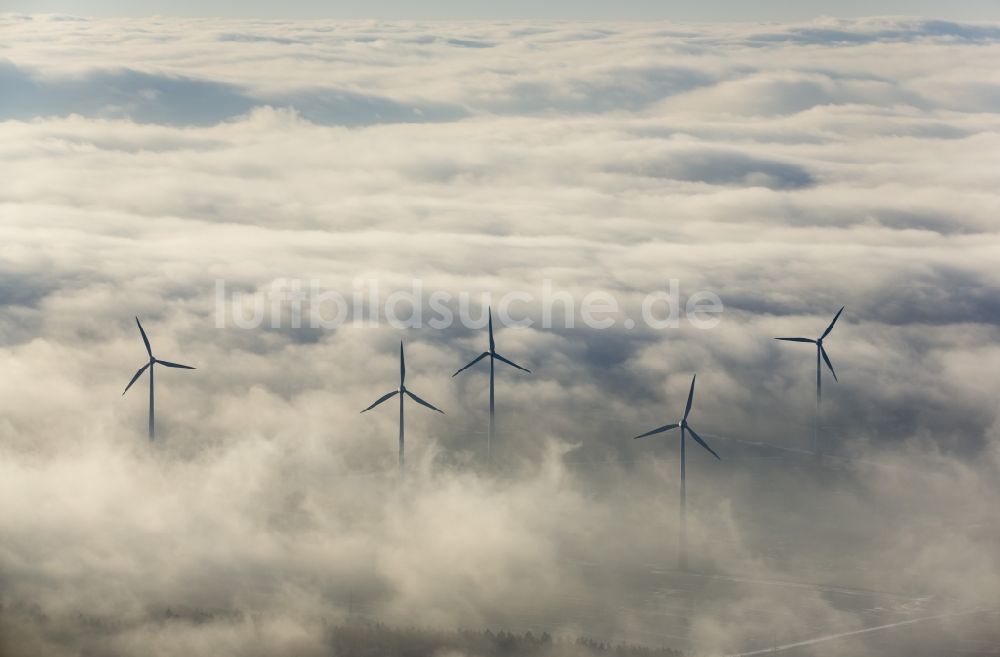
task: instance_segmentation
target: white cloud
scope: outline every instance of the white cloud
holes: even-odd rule
[[[323,621],[359,608],[389,622],[553,628],[656,643],[685,640],[655,635],[662,611],[648,587],[670,588],[671,576],[649,572],[672,561],[676,445],[626,439],[679,413],[691,372],[700,374],[695,424],[727,459],[720,464],[692,452],[692,539],[701,566],[771,580],[804,580],[933,595],[918,611],[995,600],[999,573],[989,512],[996,504],[998,366],[997,177],[996,26],[882,19],[781,26],[422,24],[192,20],[56,21],[7,15],[0,71],[0,156],[6,164],[0,196],[0,624],[14,654],[136,654],[152,642],[158,655],[323,651]],[[215,280],[263,295],[281,278],[316,279],[349,295],[355,279],[378,279],[385,294],[419,277],[430,291],[540,294],[544,278],[577,297],[605,289],[635,318],[645,295],[678,278],[684,293],[715,290],[727,308],[716,330],[500,330],[501,350],[535,374],[498,373],[499,454],[511,473],[495,478],[481,472],[486,374],[449,375],[485,347],[482,330],[214,329]],[[867,622],[813,590],[786,597],[767,588],[736,591],[693,611],[689,648],[730,649],[759,646],[761,628],[828,630]],[[817,474],[808,458],[731,439],[802,449],[811,440],[813,355],[769,339],[783,333],[815,335],[844,303],[848,308],[828,346],[842,383],[826,385],[827,439],[849,465]],[[400,489],[393,481],[396,417],[389,407],[361,416],[358,411],[396,383],[398,339],[405,339],[413,389],[449,413],[407,415],[412,480]],[[199,368],[157,373],[159,443],[146,445],[144,387],[119,395],[144,354],[132,316],[141,315],[158,354]],[[777,611],[761,621],[762,599]]]

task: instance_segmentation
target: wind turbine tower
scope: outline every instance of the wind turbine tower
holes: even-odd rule
[[[190,369],[196,369],[193,367],[163,360],[155,358],[152,352],[150,343],[144,330],[136,316],[136,322],[140,332],[149,359],[146,365],[142,366],[135,374],[123,392],[122,397],[127,391],[146,370],[149,369],[149,401],[148,424],[148,434],[150,441],[154,440],[155,435],[154,410],[154,366],[158,364],[169,368]]]
[[[480,354],[466,365],[455,372],[452,377],[471,367],[484,358],[489,357],[489,421],[487,439],[487,463],[491,458],[491,446],[495,433],[495,384],[494,380],[495,370],[495,361],[499,361],[517,369],[530,373],[530,370],[519,365],[501,355],[496,351],[493,328],[491,306],[488,310],[489,316],[488,324],[489,340],[489,350]]]
[[[398,464],[400,473],[404,471],[405,453],[405,426],[404,405],[405,397],[409,396],[412,400],[426,407],[443,414],[445,413],[405,387],[406,370],[403,344],[401,340],[400,345],[400,379],[398,388],[385,394],[360,413],[367,412],[380,404],[397,395],[399,396],[399,441]]]
[[[775,340],[816,344],[816,413],[814,435],[814,449],[817,457],[821,457],[820,429],[822,414],[821,401],[822,385],[821,370],[821,359],[828,367],[835,381],[839,380],[824,346],[824,340],[831,332],[844,309],[842,306],[825,330],[818,339],[814,339],[802,337],[779,337]]]
[[[680,529],[678,559],[678,567],[682,570],[687,570],[686,520],[687,516],[686,509],[686,437],[689,432],[693,439],[717,459],[722,459],[698,434],[689,424],[688,420],[692,407],[696,378],[694,374],[691,384],[683,417],[680,423],[674,423],[662,426],[635,437],[634,439],[638,439],[680,428],[680,498],[679,509]]]

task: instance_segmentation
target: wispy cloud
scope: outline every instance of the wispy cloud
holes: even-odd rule
[[[324,619],[360,610],[391,622],[553,628],[707,649],[741,649],[789,627],[848,630],[865,621],[815,589],[787,595],[772,582],[808,579],[893,592],[899,605],[961,606],[995,600],[1000,581],[994,522],[1000,431],[995,396],[999,384],[996,154],[1000,145],[1000,27],[887,19],[765,26],[326,22],[152,19],[103,21],[5,15],[0,53],[0,364],[0,641],[23,653],[186,654],[322,652]],[[483,348],[483,335],[466,330],[214,329],[215,279],[261,295],[284,277],[315,279],[349,294],[358,279],[379,279],[386,293],[419,278],[434,289],[471,293],[537,290],[546,278],[576,297],[605,289],[634,317],[644,295],[678,278],[683,294],[712,289],[727,308],[717,329],[501,329],[504,352],[535,374],[502,377],[498,388],[499,456],[515,474],[497,480],[480,474],[486,387],[482,373],[457,382],[449,374]],[[772,588],[738,590],[681,614],[692,619],[685,637],[656,635],[667,604],[654,590],[680,590],[661,567],[673,561],[675,443],[632,444],[626,437],[675,418],[692,372],[699,372],[698,426],[725,460],[692,460],[692,536],[700,566],[770,582]],[[413,474],[407,489],[392,482],[394,416],[357,413],[394,378],[399,337],[405,338],[415,388],[449,413],[408,418]],[[841,464],[817,471],[800,451],[811,439],[813,355],[770,338],[818,332],[845,303],[848,308],[828,346],[842,380],[825,395],[826,440]],[[161,443],[144,443],[145,401],[119,394],[144,353],[131,317],[138,314],[161,352],[199,367],[189,376],[156,375]]]

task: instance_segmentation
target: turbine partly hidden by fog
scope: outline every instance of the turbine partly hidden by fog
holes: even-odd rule
[[[395,396],[399,397],[399,419],[398,466],[400,474],[404,471],[405,459],[405,424],[404,419],[405,397],[409,397],[418,404],[443,414],[444,412],[416,395],[405,386],[406,368],[403,342],[400,342],[400,372],[398,388],[383,395],[361,412],[366,412]]]
[[[168,368],[183,369],[195,369],[194,367],[155,358],[148,338],[137,317],[136,322],[149,359],[147,364],[138,369],[123,391],[122,397],[148,369],[149,395],[148,435],[151,442],[155,437],[155,405],[154,366],[158,364]]]
[[[717,459],[722,459],[697,433],[688,423],[688,417],[692,409],[696,380],[696,376],[693,375],[683,416],[679,423],[672,423],[662,426],[639,435],[635,439],[643,438],[680,428],[680,521],[679,532],[678,565],[679,570],[687,570],[688,563],[686,543],[687,525],[686,470],[686,437],[689,432],[693,439],[702,447]]]
[[[489,415],[486,448],[486,462],[490,463],[492,456],[492,443],[495,431],[495,361],[499,361],[504,364],[530,374],[530,370],[519,365],[496,352],[492,314],[492,309],[488,306],[487,311],[488,320],[487,325],[489,345],[488,351],[483,352],[467,364],[455,371],[451,377],[455,377],[463,371],[473,366],[484,358],[489,358]]]
[[[823,447],[820,441],[820,433],[822,418],[822,373],[821,358],[836,382],[838,380],[835,370],[822,341],[831,333],[837,321],[844,310],[843,305],[819,338],[814,339],[802,337],[779,337],[774,339],[781,341],[816,344],[816,428],[814,438],[814,450],[817,455],[821,455]]]
[[[638,644],[712,655],[785,648],[786,655],[911,655],[996,654],[1000,589],[1000,328],[1000,192],[1000,25],[893,19],[754,25],[481,22],[443,23],[150,19],[102,20],[0,15],[0,436],[0,655],[342,655],[331,629],[368,622],[438,631],[490,629]],[[366,317],[325,325],[341,306],[300,300],[342,296],[350,310],[397,294],[405,306],[416,285],[450,296],[454,321],[409,328]],[[698,372],[697,435],[723,458],[696,447],[687,453],[687,565],[678,570],[680,453],[674,440],[630,438],[675,418]],[[152,405],[141,395],[120,393],[140,354],[133,316],[141,317],[157,353],[197,365],[197,372],[158,377],[156,442],[145,436]],[[403,419],[383,407],[359,414],[398,374],[403,339],[411,367],[406,385],[449,413],[408,413],[405,478],[391,442]],[[814,455],[815,389],[812,357],[773,336],[816,336],[843,305],[832,339],[839,382],[823,389],[822,459]],[[500,371],[489,466],[490,394],[483,372],[450,376],[484,347],[491,304],[502,355],[534,372]],[[709,328],[683,309],[705,292],[717,295],[724,308]],[[615,302],[608,326],[581,315],[582,305]],[[640,321],[651,297],[658,322]]]

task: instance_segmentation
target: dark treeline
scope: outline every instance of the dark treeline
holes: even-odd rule
[[[654,648],[625,644],[608,644],[581,638],[575,640],[554,638],[547,633],[536,635],[531,632],[521,634],[502,631],[443,631],[409,628],[392,628],[381,624],[373,623],[335,627],[331,631],[329,640],[333,657],[599,657],[681,657],[681,651],[664,648]]]

